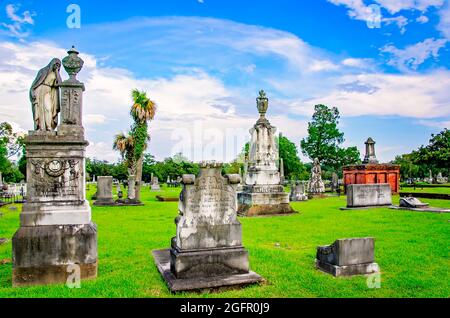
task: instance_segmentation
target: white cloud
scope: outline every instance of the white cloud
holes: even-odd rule
[[[450,127],[450,120],[445,120],[441,121],[437,120],[420,120],[416,122],[421,125],[423,125],[429,127],[442,129],[446,128],[449,129]]]
[[[430,38],[423,41],[407,47],[403,49],[399,49],[392,45],[388,45],[382,48],[380,52],[389,54],[391,57],[388,62],[388,64],[405,71],[409,69],[415,70],[423,63],[428,59],[432,57],[436,59],[439,57],[439,50],[445,46],[448,40],[444,39],[438,39]]]
[[[450,92],[447,88],[450,84],[450,70],[440,70],[428,74],[392,75],[378,73],[343,76],[339,85],[332,91],[320,97],[310,99],[302,103],[292,103],[291,110],[299,114],[304,114],[309,110],[305,105],[325,104],[339,107],[343,116],[380,115],[397,116],[415,118],[432,118],[450,115]]]
[[[364,58],[346,58],[341,62],[344,66],[361,69],[372,69],[374,66],[374,62],[372,59]]]
[[[36,14],[29,11],[25,11],[21,14],[18,14],[19,7],[18,5],[8,4],[6,7],[6,11],[7,17],[13,22],[9,24],[7,23],[2,23],[2,26],[9,30],[10,34],[20,39],[27,37],[30,33],[22,27],[25,25],[34,25],[34,21],[33,18]]]
[[[404,15],[392,16],[394,15],[402,11],[408,11],[417,10],[422,13],[426,13],[429,8],[438,8],[443,6],[446,0],[375,0],[375,2],[387,11],[391,16],[389,17],[380,17],[382,22],[388,25],[393,24],[397,25],[402,34],[406,32],[406,25],[410,22]],[[365,4],[363,0],[326,0],[335,5],[341,5],[347,7],[349,17],[356,20],[367,21],[372,21],[374,13],[372,11],[371,6]],[[422,14],[416,21],[420,23],[424,23],[428,22],[428,18]]]
[[[430,7],[439,7],[444,4],[445,0],[374,0],[379,4],[391,13],[391,14],[395,14],[403,10],[417,10],[423,12],[427,11]]]
[[[427,23],[428,21],[429,23],[429,18],[427,16],[423,15],[419,16],[416,20],[416,22],[423,24]]]
[[[439,13],[440,21],[437,27],[437,28],[441,33],[447,40],[450,40],[450,4],[447,4],[445,8],[441,9]]]

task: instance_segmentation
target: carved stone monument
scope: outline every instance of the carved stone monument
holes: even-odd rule
[[[290,200],[291,202],[306,201],[308,200],[308,195],[306,194],[305,187],[304,183],[300,181],[301,182],[292,183],[291,188],[290,196]]]
[[[317,157],[314,161],[313,166],[311,170],[310,179],[308,183],[308,193],[312,195],[320,195],[324,193],[325,191],[325,186],[322,180],[320,163]]]
[[[334,172],[333,171],[331,183],[331,188],[332,192],[336,192],[338,190],[339,186],[339,182],[338,175]]]
[[[94,201],[94,205],[103,206],[110,206],[115,205],[112,192],[113,180],[112,176],[99,176],[97,180],[97,197],[95,203]]]
[[[40,71],[30,90],[35,130],[30,132],[25,140],[27,164],[27,200],[23,207],[20,217],[20,227],[13,237],[13,286],[55,283],[65,283],[69,274],[73,272],[72,266],[78,266],[82,280],[97,277],[97,226],[91,222],[91,209],[85,193],[85,150],[88,143],[85,139],[82,121],[82,96],[85,86],[76,79],[76,74],[81,70],[83,62],[73,47],[62,63],[70,78],[58,85],[60,60],[55,59],[45,68]],[[58,127],[57,113],[61,110],[60,123]]]
[[[284,192],[282,180],[282,175],[277,165],[280,163],[278,146],[275,139],[276,128],[272,126],[265,116],[268,108],[269,101],[264,91],[260,91],[260,95],[257,99],[257,107],[260,114],[260,117],[254,126],[250,131],[251,137],[249,156],[246,164],[243,189],[238,194],[239,207],[238,214],[245,216],[268,215],[293,213],[295,212],[289,204],[289,194]]]
[[[352,238],[350,239],[341,239],[337,240],[331,245],[318,247],[316,257],[316,266],[317,268],[334,276],[347,276],[356,275],[371,274],[379,272],[379,268],[378,264],[374,262],[374,238]]]
[[[347,191],[347,208],[360,208],[369,207],[390,206],[392,205],[392,201],[390,185],[386,183],[387,184],[353,184],[348,186]]]
[[[179,208],[179,215],[176,219],[176,236],[171,240],[171,250],[163,250],[153,251],[154,258],[160,272],[173,292],[234,285],[241,285],[259,282],[262,278],[249,270],[248,252],[242,245],[242,228],[237,216],[236,186],[240,181],[239,175],[221,175],[222,164],[212,162],[200,164],[200,174],[197,179],[194,175],[183,175],[183,189],[180,195]]]

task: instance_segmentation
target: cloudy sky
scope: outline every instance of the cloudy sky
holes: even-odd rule
[[[85,82],[84,123],[90,143],[88,156],[115,162],[120,156],[112,150],[113,135],[128,130],[131,122],[128,112],[131,105],[130,91],[134,88],[145,90],[158,106],[157,116],[150,126],[151,140],[149,151],[160,160],[180,151],[195,161],[209,159],[228,161],[234,158],[248,138],[248,130],[258,118],[255,99],[260,89],[265,89],[270,99],[268,117],[278,130],[297,144],[303,138],[315,104],[322,103],[340,108],[342,118],[340,125],[345,134],[347,146],[357,146],[363,152],[364,141],[371,135],[377,142],[377,155],[383,161],[392,160],[397,154],[406,153],[427,142],[431,134],[450,126],[450,8],[447,0],[263,0],[234,0],[68,1],[0,1],[0,121],[9,121],[18,129],[26,131],[33,127],[28,91],[37,71],[55,57],[62,59],[72,45],[76,45],[86,63],[78,78]],[[80,8],[80,21],[76,18]]]

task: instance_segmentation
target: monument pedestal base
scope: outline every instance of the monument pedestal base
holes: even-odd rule
[[[378,264],[373,262],[371,263],[348,265],[339,266],[329,263],[322,261],[316,259],[316,268],[327,273],[329,273],[336,277],[341,276],[363,275],[377,273],[379,272],[379,268]]]
[[[200,277],[196,275],[192,277],[178,278],[171,270],[171,257],[173,257],[171,249],[166,249],[164,250],[156,250],[152,252],[155,262],[160,273],[166,282],[171,292],[192,291],[197,290],[223,288],[237,286],[243,286],[258,283],[263,280],[261,276],[253,272],[247,270],[245,273],[233,273],[229,271],[221,275]],[[216,256],[212,256],[213,252],[207,251],[200,251],[198,252],[189,252],[184,259],[189,262],[199,257],[205,261],[210,262],[216,258],[226,260],[226,255],[217,254]],[[234,255],[239,260],[242,255],[240,257],[239,253]],[[224,268],[224,265],[218,265],[218,268]],[[200,264],[197,266],[202,266],[206,264]],[[229,266],[234,266],[230,262]],[[248,267],[248,260],[247,262],[247,269]],[[229,256],[234,254],[228,254]]]
[[[95,206],[115,206],[117,205],[115,201],[111,198],[112,199],[98,199],[92,204]]]
[[[13,240],[13,287],[20,286],[41,285],[57,283],[66,283],[68,278],[72,275],[77,274],[73,268],[67,268],[72,265],[78,265],[80,270],[79,274],[81,279],[97,278],[97,229],[94,223],[81,225],[56,225],[34,226],[22,226],[14,235]]]
[[[238,198],[239,206],[237,212],[239,216],[245,216],[249,217],[256,216],[272,215],[291,214],[297,212],[289,205],[289,194],[283,191],[271,192],[252,192],[252,188],[248,186],[247,191],[245,191],[238,193]],[[260,188],[264,186],[257,186]]]

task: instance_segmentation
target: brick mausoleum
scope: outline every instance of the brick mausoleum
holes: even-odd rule
[[[398,193],[400,185],[400,165],[390,164],[380,164],[377,159],[375,153],[375,141],[370,137],[366,142],[366,153],[362,164],[358,165],[343,166],[344,187],[350,184],[364,184],[385,183],[389,183],[391,187],[392,193]]]

